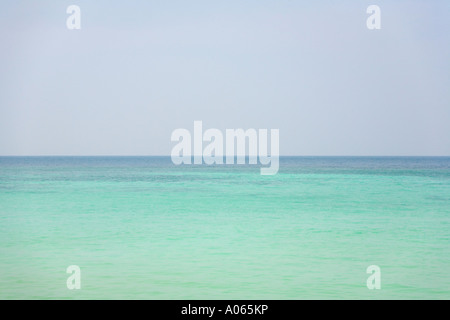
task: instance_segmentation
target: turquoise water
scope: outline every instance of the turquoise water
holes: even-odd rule
[[[450,158],[283,157],[280,161],[280,172],[273,176],[261,176],[257,166],[173,166],[169,157],[0,157],[0,299],[56,299],[403,299],[450,299]],[[69,290],[66,286],[68,265],[78,265],[81,269],[81,290]],[[381,290],[369,290],[366,285],[368,265],[378,265],[381,269]]]

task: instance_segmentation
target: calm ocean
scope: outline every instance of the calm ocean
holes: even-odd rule
[[[402,299],[450,299],[450,157],[281,157],[278,175],[261,176],[257,165],[174,166],[169,157],[0,157],[0,299],[38,298],[85,299]],[[81,267],[81,290],[68,290],[66,269],[70,264]],[[366,268],[375,264],[381,268],[381,290],[368,290]]]

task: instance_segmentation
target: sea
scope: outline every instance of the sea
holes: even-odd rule
[[[0,299],[288,299],[450,299],[450,157],[280,157],[280,171],[275,175],[260,175],[260,165],[174,165],[169,157],[12,157],[0,157]]]

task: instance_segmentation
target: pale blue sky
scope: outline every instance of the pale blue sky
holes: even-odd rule
[[[69,1],[1,1],[0,9],[0,155],[169,155],[174,144],[170,140],[171,132],[177,128],[193,129],[193,120],[202,120],[205,128],[280,128],[280,154],[285,155],[450,155],[450,1],[298,1],[294,0],[252,1],[89,1],[73,0]],[[67,30],[66,25],[66,7],[75,3],[81,7],[81,30]],[[372,3],[381,7],[381,30],[368,30],[366,9]]]

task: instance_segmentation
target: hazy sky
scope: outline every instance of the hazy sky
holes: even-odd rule
[[[280,132],[280,153],[286,155],[450,155],[450,1],[353,1],[248,0],[110,1],[11,1],[0,1],[0,155],[169,155],[174,144],[169,139],[175,128],[193,129],[193,120],[202,120],[204,128],[278,128]],[[68,30],[66,9],[71,3],[81,7],[81,30]],[[381,7],[381,30],[368,30],[366,9],[372,3]]]

